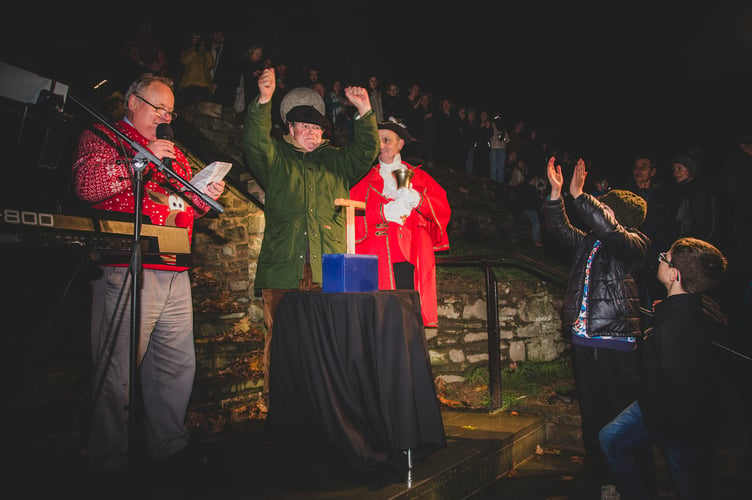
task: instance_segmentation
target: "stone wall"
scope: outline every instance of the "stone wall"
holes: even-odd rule
[[[484,277],[479,274],[478,279],[439,279],[439,328],[427,330],[427,338],[434,375],[442,378],[445,383],[465,382],[476,369],[488,367],[488,325],[487,304]],[[524,361],[551,361],[564,354],[568,346],[561,334],[558,311],[561,301],[561,288],[557,285],[532,278],[528,280],[515,279],[511,280],[500,279],[497,286],[501,365]]]
[[[193,277],[198,369],[192,409],[215,409],[254,403],[263,384],[260,368],[264,329],[261,298],[254,291],[254,275],[264,229],[263,211],[241,191],[246,190],[263,202],[263,192],[246,170],[240,146],[242,123],[236,114],[217,105],[202,103],[180,113],[222,152],[234,160],[233,183],[219,201],[225,212],[206,216],[196,224],[193,249]],[[447,384],[466,383],[476,368],[486,368],[488,363],[488,333],[484,276],[480,271],[476,277],[439,279],[439,328],[426,331],[433,373]],[[500,280],[498,290],[502,364],[527,360],[553,360],[564,353],[566,345],[560,337],[558,312],[561,290],[556,285],[532,278]],[[530,237],[526,219],[506,194],[489,181],[456,173],[450,169],[431,165],[431,173],[446,189],[453,211],[449,229],[450,241],[460,238],[517,244]],[[194,155],[191,161],[198,166],[203,164]],[[190,154],[192,144],[181,144]]]

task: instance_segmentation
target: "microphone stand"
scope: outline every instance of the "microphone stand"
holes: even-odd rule
[[[68,97],[104,125],[132,148],[137,153],[130,161],[133,167],[134,175],[133,185],[134,197],[134,224],[131,263],[129,267],[132,279],[131,284],[130,350],[129,365],[129,403],[127,409],[129,413],[128,423],[129,433],[129,455],[135,450],[136,422],[135,414],[136,400],[136,390],[139,330],[140,322],[140,297],[142,264],[141,253],[141,223],[143,199],[143,172],[150,162],[169,177],[177,181],[186,189],[192,192],[213,209],[221,214],[224,210],[222,206],[164,165],[163,161],[146,148],[132,140],[115,126],[97,110],[69,91]]]

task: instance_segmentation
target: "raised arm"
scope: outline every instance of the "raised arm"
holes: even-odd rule
[[[261,105],[272,100],[273,95],[276,88],[276,81],[275,70],[272,68],[266,68],[261,74],[258,79],[259,95],[258,101]]]
[[[570,193],[574,199],[582,195],[587,173],[584,160],[581,157],[576,164],[574,170],[572,178],[570,184]]]
[[[560,165],[556,165],[555,161],[555,157],[551,156],[547,165],[547,174],[551,187],[550,200],[558,200],[561,195],[561,190],[563,183],[563,177]]]
[[[362,116],[366,113],[371,110],[371,105],[367,89],[360,87],[347,87],[345,90],[345,95],[348,99],[356,108],[360,116]]]

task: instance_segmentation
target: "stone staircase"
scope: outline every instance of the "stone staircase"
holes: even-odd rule
[[[515,414],[507,411],[492,413],[446,410],[441,410],[447,437],[447,446],[431,455],[424,461],[415,464],[407,481],[393,484],[376,486],[352,483],[340,478],[330,479],[331,475],[319,470],[320,464],[311,464],[304,467],[290,468],[284,486],[277,483],[254,490],[259,498],[273,498],[281,500],[356,499],[362,500],[453,499],[467,498],[472,494],[510,471],[518,464],[532,457],[538,445],[542,445],[545,438],[545,423],[543,417],[536,415]],[[298,480],[297,475],[305,478]]]

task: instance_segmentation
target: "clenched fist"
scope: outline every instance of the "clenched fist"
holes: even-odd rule
[[[356,108],[358,112],[361,116],[370,110],[371,106],[368,91],[362,87],[347,87],[344,91],[347,98]]]

